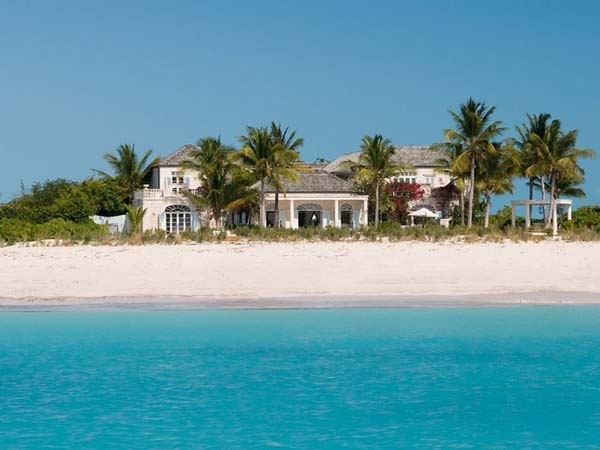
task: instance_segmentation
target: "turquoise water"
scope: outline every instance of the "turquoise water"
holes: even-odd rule
[[[274,447],[304,449],[344,448],[477,449],[600,449],[600,308],[590,307],[525,308],[332,310],[276,311],[181,311],[0,313],[0,449],[73,448],[114,449],[125,448],[218,448],[245,449]]]

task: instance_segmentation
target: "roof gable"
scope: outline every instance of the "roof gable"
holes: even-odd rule
[[[159,166],[177,166],[181,165],[183,161],[191,159],[191,154],[200,149],[196,146],[191,144],[186,144],[181,147],[166,157],[161,159]]]
[[[441,167],[439,159],[444,159],[444,155],[442,151],[426,146],[397,146],[396,151],[392,158],[395,165],[409,165],[415,167]],[[347,173],[351,172],[350,168],[342,166],[344,162],[349,161],[356,163],[360,156],[360,151],[348,153],[337,158],[326,166],[324,170],[335,173]]]

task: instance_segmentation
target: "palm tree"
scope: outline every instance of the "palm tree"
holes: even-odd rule
[[[282,185],[283,179],[293,177],[296,172],[295,168],[290,166],[292,161],[296,161],[298,157],[298,153],[294,150],[287,148],[280,142],[274,142],[270,132],[266,127],[254,128],[256,127],[247,127],[247,134],[238,138],[242,144],[242,148],[234,155],[234,159],[250,171],[259,182],[260,188],[259,192],[260,214],[260,225],[265,227],[266,223],[265,184],[269,181],[277,188],[281,189]]]
[[[276,190],[275,195],[275,204],[274,208],[275,222],[275,227],[279,229],[279,195],[283,188],[282,180],[285,178],[293,180],[297,179],[297,165],[299,158],[298,150],[304,143],[304,138],[296,138],[296,131],[291,131],[288,136],[288,128],[283,129],[279,123],[272,122],[270,132],[273,145],[288,153],[286,157],[281,159],[282,164],[275,168],[274,175],[271,180],[275,185]]]
[[[126,205],[126,211],[127,217],[129,221],[129,227],[128,232],[131,237],[137,240],[138,237],[141,237],[142,233],[142,229],[143,219],[147,210],[140,207],[134,207],[131,205]]]
[[[232,160],[234,149],[222,143],[220,138],[208,137],[198,140],[198,150],[191,152],[190,158],[182,163],[182,167],[196,172],[200,182],[200,194],[188,193],[188,197],[201,207],[206,207],[210,210],[212,218],[216,221],[218,227],[222,227],[222,216],[230,201],[229,194],[230,188],[236,167]]]
[[[493,106],[488,108],[484,102],[478,102],[470,97],[465,104],[460,105],[460,113],[449,111],[456,124],[456,129],[446,129],[444,134],[448,142],[456,145],[462,150],[456,160],[457,167],[464,167],[468,165],[470,171],[467,225],[471,228],[473,217],[473,206],[476,180],[475,176],[477,163],[484,158],[487,152],[494,153],[494,148],[491,141],[500,135],[504,130],[500,121],[492,121],[491,117],[495,110]]]
[[[528,178],[529,194],[529,200],[533,200],[533,194],[536,183],[541,187],[541,194],[542,200],[545,200],[545,190],[544,173],[539,176],[527,176],[527,169],[533,165],[538,161],[538,152],[532,141],[532,134],[542,138],[545,136],[548,126],[548,122],[551,118],[551,114],[541,113],[536,115],[527,115],[528,122],[516,127],[519,138],[514,142],[519,151],[519,155],[521,162],[521,176]],[[530,217],[531,215],[533,206],[530,204]],[[544,220],[546,216],[546,209],[544,206]]]
[[[557,197],[557,182],[562,179],[570,179],[582,177],[581,168],[578,164],[578,159],[596,156],[592,149],[580,149],[576,148],[576,142],[578,133],[577,129],[566,132],[561,131],[561,121],[554,119],[546,130],[543,137],[533,134],[531,136],[532,145],[535,147],[538,153],[538,161],[532,165],[527,170],[527,176],[533,176],[547,174],[550,187],[550,213],[554,208],[554,204]],[[551,220],[551,214],[547,214],[545,225],[546,228],[550,227]]]
[[[516,149],[509,143],[493,143],[495,151],[487,154],[485,158],[478,165],[478,189],[483,193],[485,200],[485,205],[484,228],[488,228],[491,208],[491,196],[495,194],[513,193],[513,176],[518,173],[520,166],[520,161]]]
[[[115,175],[111,175],[106,172],[99,170],[94,171],[105,178],[114,180],[121,191],[124,197],[126,204],[131,204],[133,200],[134,192],[142,188],[153,167],[159,163],[160,158],[156,157],[150,161],[152,150],[148,150],[139,158],[135,151],[134,145],[122,144],[116,150],[116,154],[106,153],[103,157],[108,163]]]
[[[451,182],[460,192],[459,199],[459,203],[461,215],[461,225],[465,226],[465,193],[467,185],[465,181],[468,176],[468,170],[465,170],[460,164],[460,160],[457,164],[458,157],[462,154],[462,146],[458,144],[447,142],[449,143],[434,144],[432,148],[439,150],[443,153],[443,157],[436,160],[436,164],[440,167],[437,170],[442,173],[448,174],[451,178]]]
[[[568,177],[561,177],[556,181],[555,192],[556,198],[566,197],[579,198],[585,198],[587,193],[579,186],[583,183],[585,174],[583,169],[580,167],[575,175]],[[541,190],[540,182],[535,182],[535,189]],[[547,181],[545,188],[548,192],[551,189],[550,185]]]
[[[375,228],[379,226],[380,200],[381,191],[384,186],[387,179],[396,174],[400,167],[395,165],[392,158],[395,153],[395,148],[388,139],[384,139],[382,135],[377,134],[373,136],[364,136],[361,145],[361,152],[357,164],[354,165],[355,175],[357,180],[366,182],[375,194]]]

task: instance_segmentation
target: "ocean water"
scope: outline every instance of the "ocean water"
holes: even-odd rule
[[[67,448],[71,449],[190,448],[232,449],[279,448],[310,449],[600,449],[600,307],[517,307],[513,308],[377,309],[258,311],[128,311],[0,313],[0,449]]]

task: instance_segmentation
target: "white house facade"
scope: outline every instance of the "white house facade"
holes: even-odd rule
[[[265,188],[266,210],[266,226],[274,226],[277,222],[282,227],[294,229],[304,227],[340,227],[357,228],[368,224],[368,196],[357,191],[351,179],[353,173],[347,162],[357,162],[360,152],[353,152],[341,156],[327,165],[321,165],[317,168],[307,166],[306,170],[300,172],[297,181],[286,180],[279,196],[278,214],[275,218],[275,190],[268,182]],[[134,206],[146,209],[142,227],[143,231],[160,229],[170,234],[178,234],[185,231],[194,231],[201,227],[215,226],[215,221],[210,219],[207,211],[197,208],[193,201],[186,195],[186,191],[194,192],[200,188],[200,182],[197,174],[182,168],[182,163],[198,150],[197,146],[186,144],[162,160],[153,170],[151,183],[134,194]],[[438,201],[431,194],[434,189],[446,186],[452,181],[448,175],[440,172],[442,154],[427,147],[406,146],[397,148],[394,163],[405,167],[394,178],[400,181],[420,184],[425,196],[411,205],[413,209],[426,207],[441,217],[443,213]],[[231,224],[258,223],[258,214],[239,213],[229,218]]]

